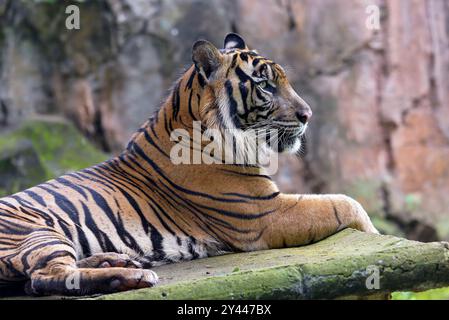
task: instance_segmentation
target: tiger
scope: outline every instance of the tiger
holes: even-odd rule
[[[346,195],[282,194],[271,176],[267,175],[263,165],[239,163],[174,164],[169,153],[176,143],[171,135],[174,130],[181,129],[193,135],[193,121],[200,122],[202,131],[211,128],[225,131],[231,129],[236,138],[253,128],[279,130],[276,153],[294,153],[298,151],[312,113],[310,106],[299,96],[288,81],[285,70],[277,63],[248,48],[242,37],[234,32],[225,36],[223,49],[219,49],[207,40],[197,40],[192,47],[192,64],[176,82],[160,108],[134,133],[124,151],[107,161],[79,171],[65,174],[60,177],[0,199],[0,287],[2,291],[17,285],[28,295],[69,295],[74,296],[110,293],[155,286],[159,277],[150,269],[160,265],[230,253],[300,246],[319,241],[345,228],[351,228],[370,233],[378,233],[361,204]]]

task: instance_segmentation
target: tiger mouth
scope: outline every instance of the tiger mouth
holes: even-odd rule
[[[301,138],[304,134],[307,128],[306,126],[279,126],[274,129],[278,131],[276,137],[268,140],[267,141],[268,146],[273,150],[279,153],[290,152],[294,152],[300,147],[301,143]]]
[[[300,125],[292,126],[288,125],[290,126],[279,126],[276,128],[279,132],[279,136],[284,135],[288,137],[296,137],[298,138],[305,134],[307,127],[307,125]]]

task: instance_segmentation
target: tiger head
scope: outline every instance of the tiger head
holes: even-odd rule
[[[235,130],[242,133],[251,129],[269,132],[276,131],[276,139],[275,143],[267,139],[269,147],[278,152],[297,152],[301,146],[301,137],[304,133],[312,113],[311,109],[308,105],[294,90],[288,80],[284,69],[278,64],[260,55],[255,51],[248,49],[244,41],[239,35],[232,33],[226,36],[224,43],[224,49],[218,49],[208,41],[200,40],[195,43],[192,50],[192,58],[196,70],[204,78],[214,102],[209,107],[215,109],[214,119],[222,128]]]

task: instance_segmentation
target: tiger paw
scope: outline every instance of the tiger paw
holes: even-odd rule
[[[43,274],[37,273],[32,275],[31,279],[25,285],[25,292],[30,295],[38,296],[53,295],[64,295],[75,296],[97,294],[105,294],[151,287],[157,284],[158,278],[156,273],[148,269],[110,268],[85,268],[75,269],[71,267],[66,267],[58,270],[54,268],[53,272],[57,271],[60,273],[48,274]]]
[[[83,259],[77,262],[77,268],[109,268],[113,267],[134,268],[142,268],[141,263],[137,261],[132,259],[126,254],[122,254],[112,252],[104,253],[95,254],[89,257]]]
[[[115,292],[152,287],[158,283],[158,277],[156,273],[150,270],[144,269],[140,269],[138,270],[128,270],[118,276],[113,277],[109,284],[110,286],[110,291]]]
[[[345,196],[346,200],[350,205],[352,209],[352,212],[354,216],[353,226],[358,230],[370,233],[376,234],[380,234],[379,232],[374,226],[369,216],[361,204],[357,201],[349,197]]]
[[[375,234],[379,234],[379,232],[374,226],[372,222],[367,213],[360,203],[354,199],[345,195],[330,195],[330,198],[333,204],[334,208],[334,212],[339,221],[341,221],[341,228],[350,227],[362,231]]]

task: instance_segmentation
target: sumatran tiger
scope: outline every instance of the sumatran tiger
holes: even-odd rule
[[[193,64],[176,83],[160,109],[134,134],[125,151],[115,158],[83,170],[65,175],[0,200],[0,287],[0,292],[11,285],[22,285],[29,295],[80,295],[115,292],[154,286],[159,279],[150,267],[181,261],[207,257],[225,253],[297,246],[313,243],[348,227],[371,233],[378,233],[360,203],[344,195],[313,195],[283,194],[261,166],[229,163],[192,165],[172,163],[170,153],[176,142],[170,134],[178,128],[192,134],[194,120],[201,122],[201,129],[233,130],[235,136],[243,135],[248,128],[275,129],[279,132],[277,151],[296,152],[312,113],[310,108],[289,83],[281,66],[249,49],[239,35],[233,33],[226,36],[223,49],[218,49],[208,41],[199,40],[192,47]]]

